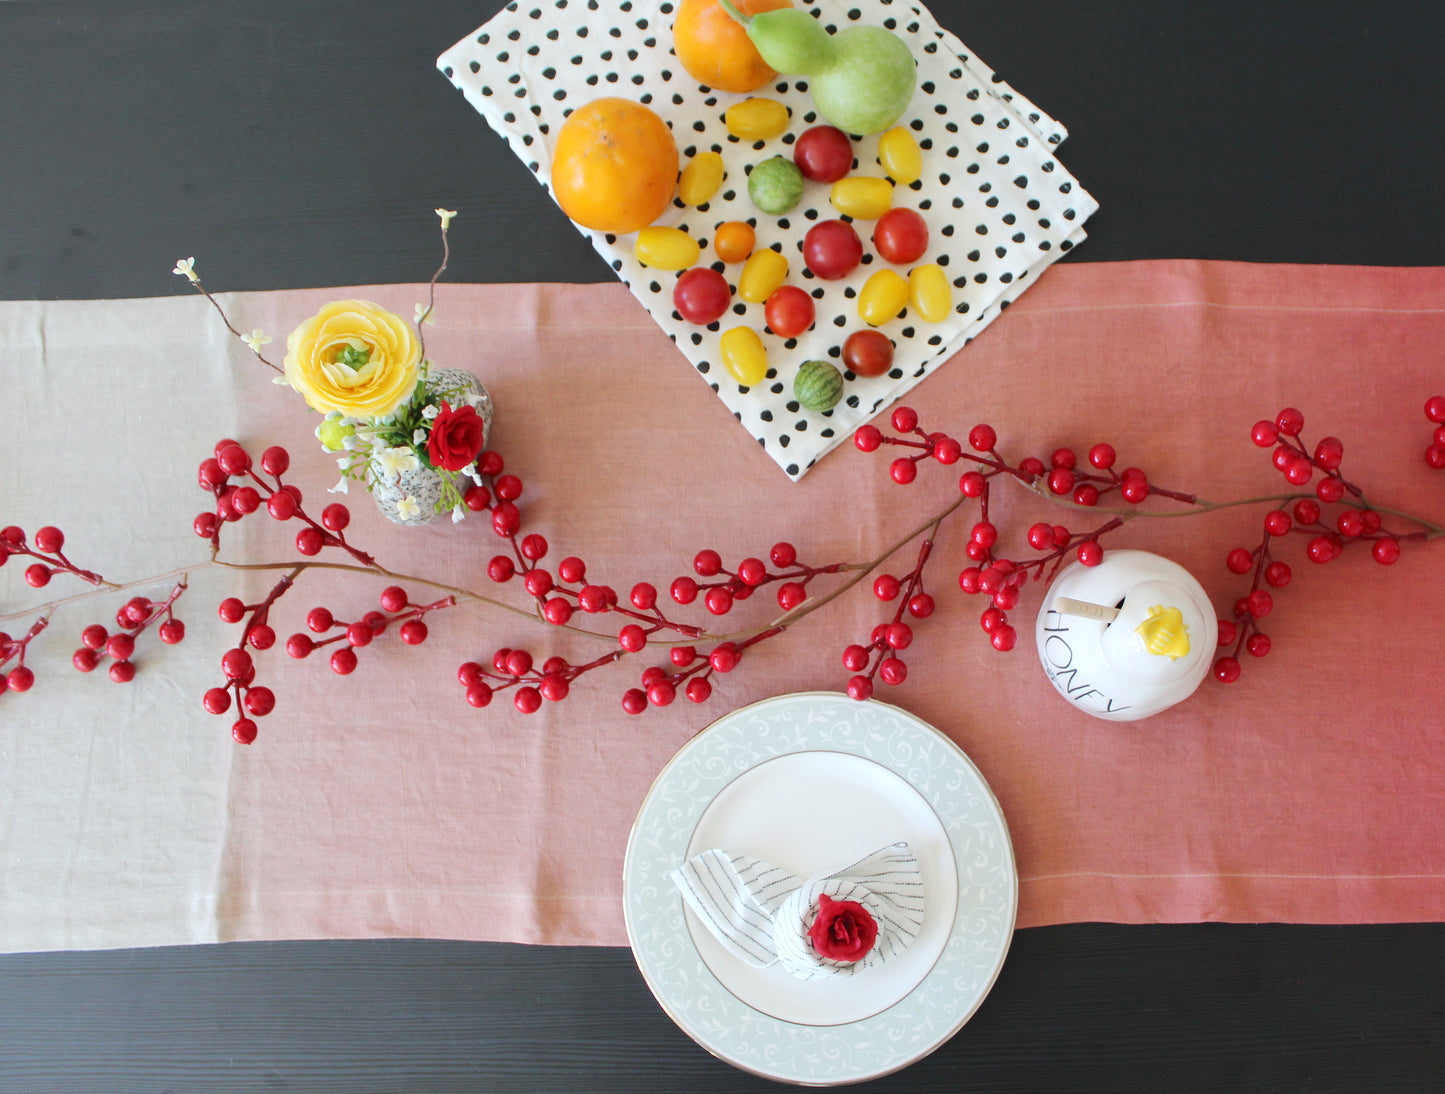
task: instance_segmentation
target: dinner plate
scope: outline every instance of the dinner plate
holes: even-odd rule
[[[942,1045],[968,1021],[993,985],[1011,942],[1017,907],[1017,879],[1007,826],[997,802],[979,771],[953,741],[905,711],[877,701],[859,703],[837,693],[813,692],[771,698],[725,715],[683,746],[657,777],[640,809],[627,846],[624,871],[625,918],[631,946],[645,980],[665,1011],[705,1049],[741,1069],[778,1080],[810,1086],[864,1081],[905,1067]],[[802,982],[777,966],[758,970],[736,958],[694,917],[668,875],[690,856],[714,846],[764,859],[804,877],[836,869],[897,840],[906,840],[918,860],[925,893],[924,924],[915,942],[898,959],[847,976]]]

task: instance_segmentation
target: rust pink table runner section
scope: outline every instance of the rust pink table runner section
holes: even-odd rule
[[[351,678],[274,653],[259,668],[280,699],[253,747],[215,746],[228,728],[199,707],[228,635],[214,616],[215,588],[189,608],[193,633],[116,718],[145,729],[166,781],[139,805],[79,772],[114,725],[70,723],[64,757],[27,743],[14,754],[14,778],[72,780],[74,801],[26,790],[0,824],[11,863],[39,817],[93,816],[100,796],[112,825],[140,812],[153,829],[119,849],[144,865],[144,884],[179,890],[160,904],[135,903],[136,914],[170,918],[144,940],[421,936],[622,946],[621,862],[632,819],[655,775],[685,741],[727,710],[776,693],[843,687],[842,648],[865,638],[887,609],[860,586],[754,650],[701,707],[683,701],[630,718],[618,702],[651,659],[638,656],[578,680],[569,699],[523,717],[504,700],[481,712],[465,705],[455,667],[505,646],[580,659],[610,647],[491,607],[436,614],[424,647],[374,646]],[[1031,585],[1014,617],[1025,640],[1010,654],[995,653],[977,624],[984,604],[956,588],[972,512],[943,524],[926,578],[939,610],[916,626],[907,682],[878,695],[932,722],[971,755],[997,794],[1011,829],[1020,877],[1020,927],[1065,922],[1276,921],[1352,923],[1445,919],[1445,726],[1440,683],[1445,544],[1409,545],[1393,567],[1356,548],[1323,567],[1306,562],[1300,536],[1277,546],[1295,573],[1264,624],[1274,648],[1227,688],[1209,679],[1186,703],[1142,723],[1105,723],[1072,710],[1046,681],[1029,637],[1042,588]],[[1445,474],[1427,468],[1425,399],[1445,389],[1445,271],[1169,262],[1059,265],[908,399],[926,427],[956,434],[988,421],[1011,458],[1107,441],[1160,485],[1220,501],[1282,492],[1287,485],[1249,436],[1251,423],[1290,405],[1304,412],[1306,438],[1341,437],[1345,472],[1380,506],[1445,520]],[[957,496],[958,467],[925,466],[910,487],[890,482],[887,455],[839,447],[799,483],[786,482],[621,285],[441,286],[427,354],[440,365],[475,371],[498,403],[494,444],[523,483],[523,525],[621,591],[644,579],[664,588],[706,546],[732,563],[788,539],[808,563],[866,560]],[[387,566],[525,605],[521,589],[487,582],[486,561],[503,547],[484,521],[395,529],[354,494],[351,535]],[[250,445],[286,444],[310,499],[335,480],[334,463],[314,446],[315,418],[247,356],[208,341],[195,354],[229,353],[235,392],[216,390],[217,425]],[[1224,616],[1249,584],[1223,566],[1228,549],[1258,543],[1266,506],[1243,506],[1180,519],[1136,520],[1104,543],[1160,551],[1192,570]],[[137,868],[93,854],[64,885],[33,863],[28,904],[11,894],[11,950],[54,945],[40,911],[76,920],[66,945],[127,945],[125,931],[86,928],[85,897],[121,900]],[[357,294],[409,315],[424,286],[231,295],[235,326],[283,334],[326,300]],[[317,603],[356,617],[373,606],[383,583],[312,571],[285,597],[272,622],[285,637]],[[1014,552],[1036,519],[1086,528],[1102,522],[1001,484],[991,514]],[[238,558],[287,558],[292,531],[254,519],[236,529]],[[160,459],[181,480],[214,438],[208,422],[185,422]],[[205,306],[141,301],[111,307],[164,310],[162,326],[208,329]],[[724,621],[737,629],[777,613],[761,594]],[[0,734],[12,741],[24,728],[23,698],[7,702]],[[173,795],[189,829],[170,828],[153,794]],[[100,782],[147,765],[116,750]],[[83,819],[62,830],[92,850],[103,835]],[[881,569],[906,571],[916,548],[908,546]],[[199,552],[182,537],[155,547]]]

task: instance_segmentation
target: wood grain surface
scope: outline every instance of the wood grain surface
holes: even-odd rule
[[[604,281],[612,275],[514,157],[434,68],[436,55],[497,11],[497,0],[361,4],[327,0],[14,0],[0,4],[0,299],[140,297],[176,294],[175,258],[201,254],[213,290],[423,281],[435,266],[434,206],[457,208],[450,277],[459,281]],[[1445,152],[1437,117],[1445,96],[1445,9],[1429,3],[1025,1],[999,6],[936,0],[932,12],[1005,78],[1072,129],[1060,157],[1103,204],[1074,262],[1183,257],[1268,262],[1445,265]],[[0,1092],[152,1092],[743,1091],[773,1088],[705,1055],[656,1007],[626,950],[536,948],[432,941],[257,944],[0,956]],[[932,1057],[898,1075],[856,1088],[877,1091],[1438,1090],[1445,1081],[1445,926],[1083,925],[1020,931],[999,983],[976,1018]]]

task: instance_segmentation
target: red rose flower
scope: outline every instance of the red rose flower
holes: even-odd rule
[[[435,469],[450,471],[460,471],[475,460],[484,443],[485,423],[476,410],[468,405],[453,409],[444,402],[432,424],[427,445],[428,458]]]
[[[872,948],[877,938],[878,924],[864,906],[854,901],[837,901],[825,894],[820,894],[818,913],[809,931],[809,937],[817,953],[824,958],[847,963],[855,962],[863,958]]]

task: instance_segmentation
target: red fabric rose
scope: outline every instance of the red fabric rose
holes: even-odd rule
[[[427,444],[428,458],[435,469],[450,471],[460,471],[475,460],[484,443],[485,423],[476,410],[468,405],[453,409],[444,402],[432,423]]]
[[[818,913],[809,931],[809,937],[817,953],[824,958],[846,963],[856,962],[864,957],[874,945],[878,932],[877,922],[864,906],[854,901],[837,901],[825,894],[820,894]]]

